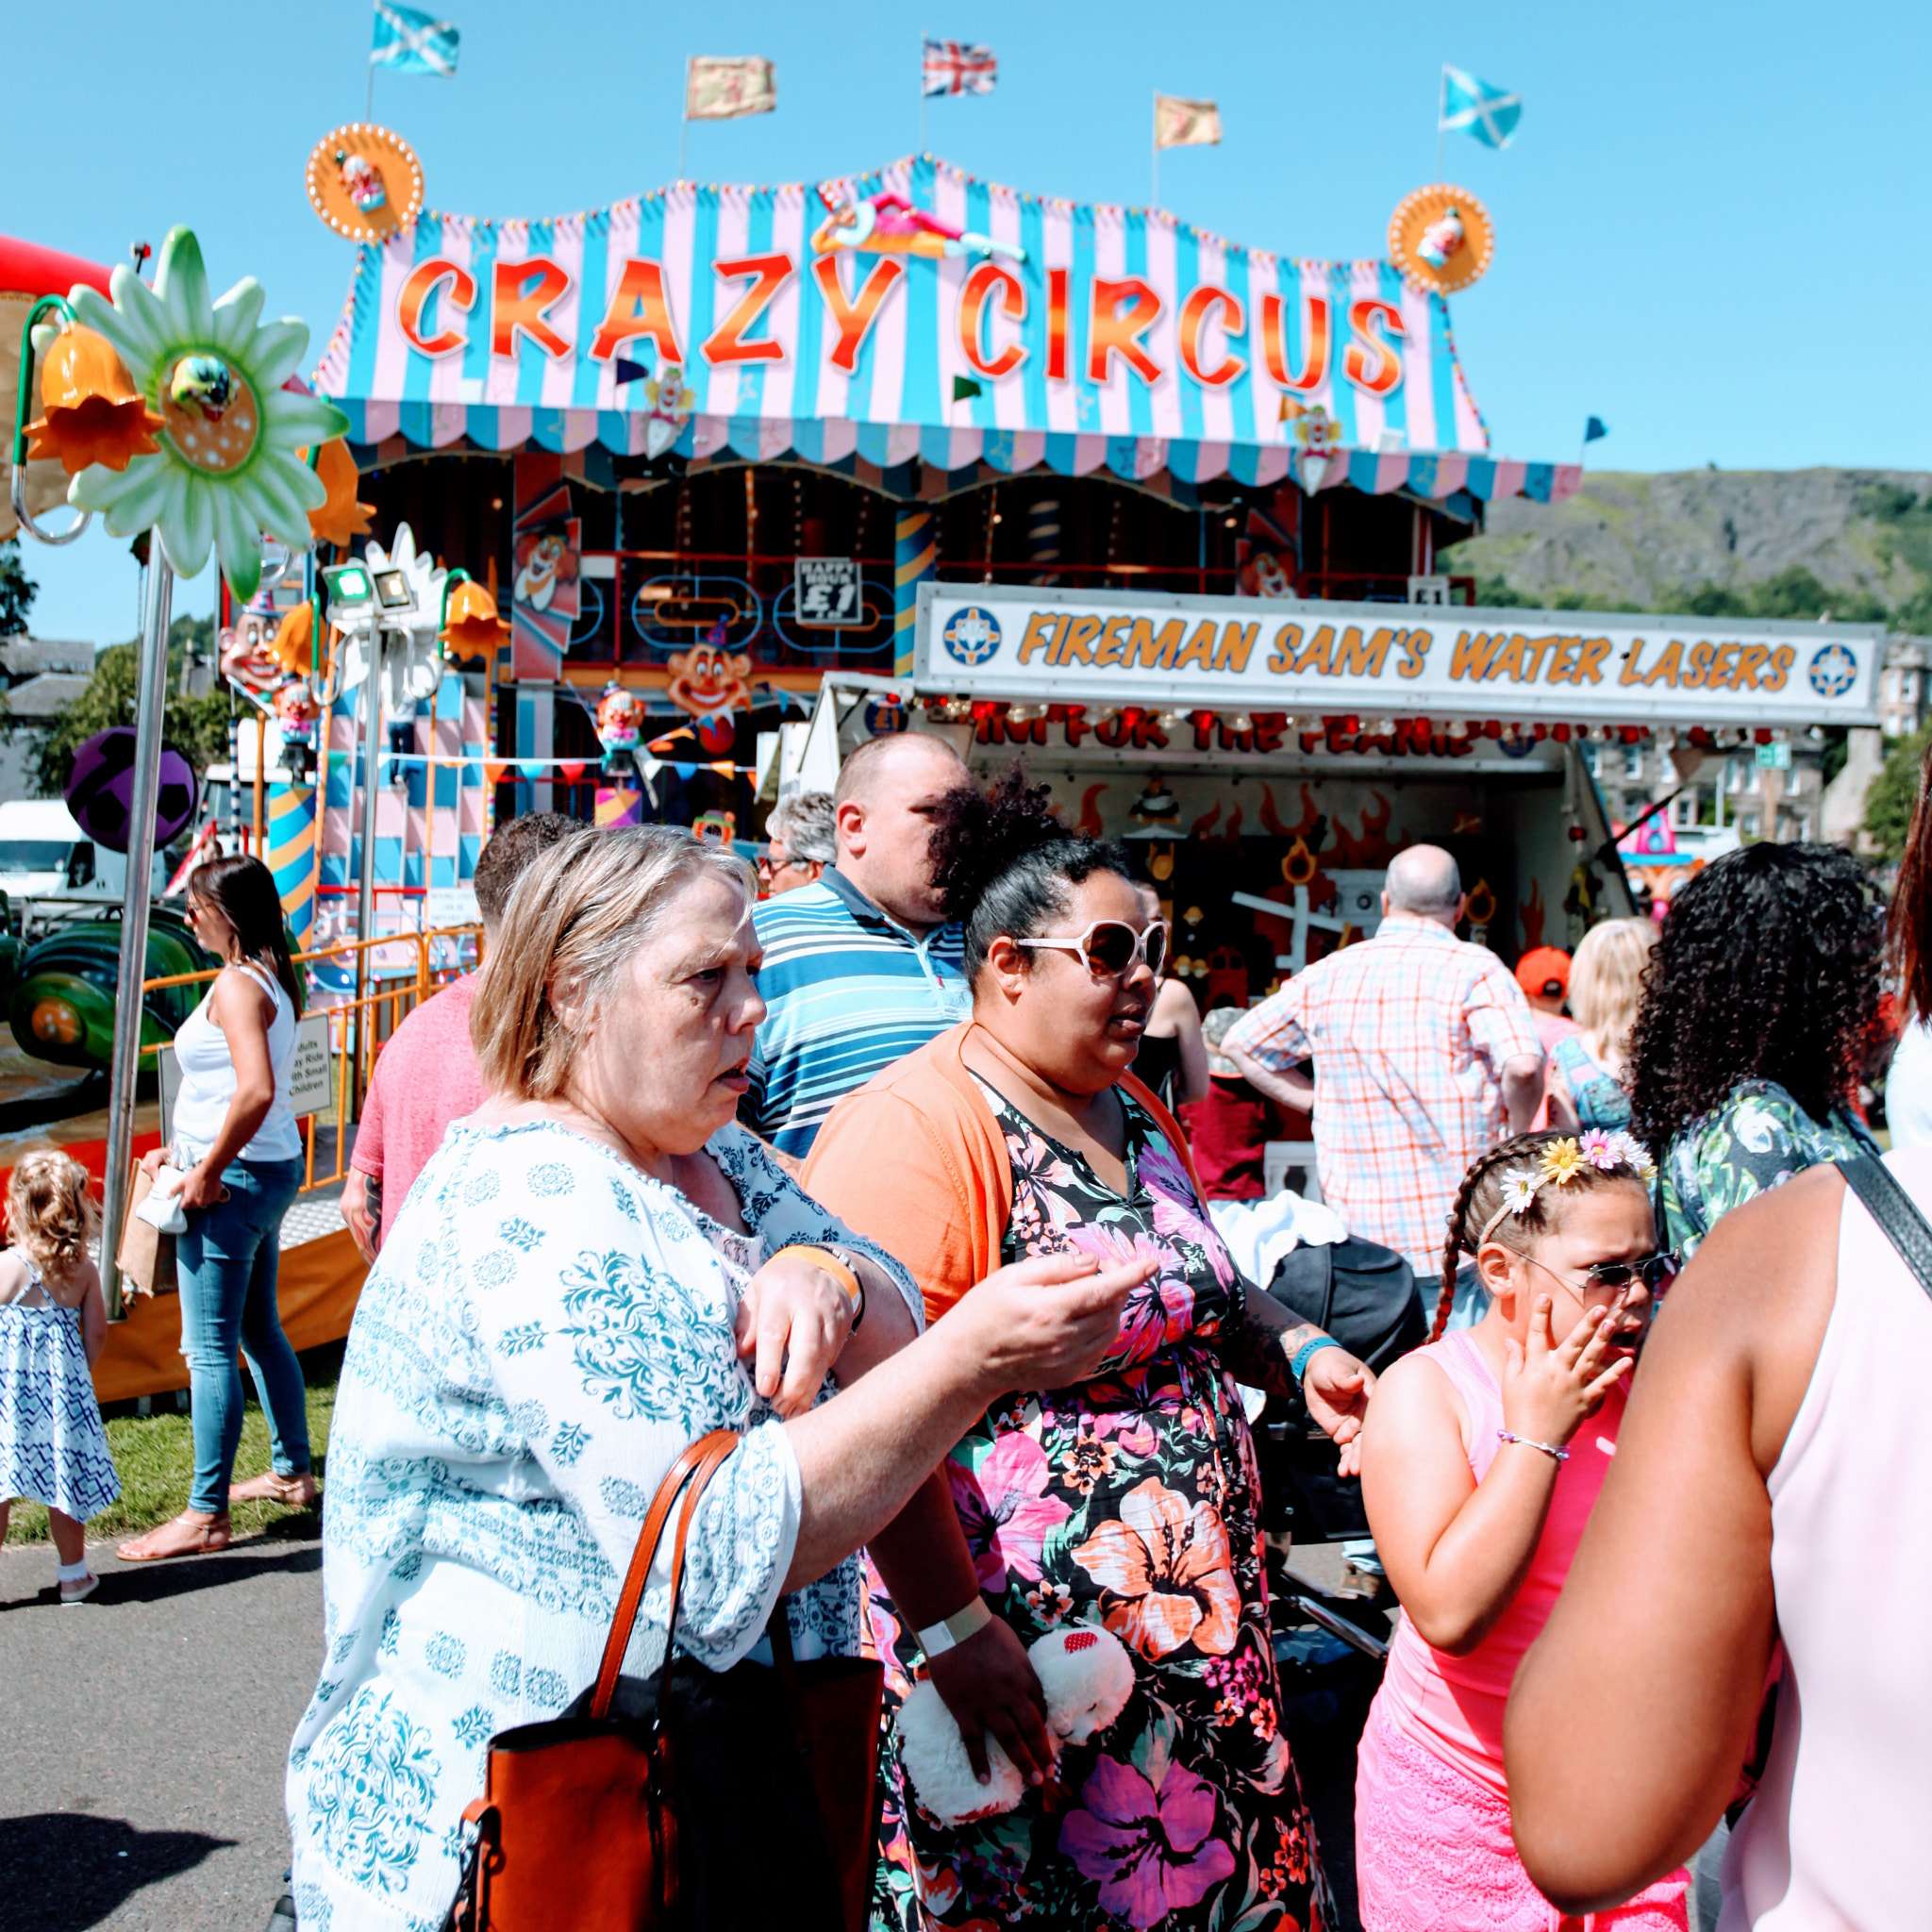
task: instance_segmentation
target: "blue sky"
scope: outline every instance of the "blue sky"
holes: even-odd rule
[[[1891,0],[1824,11],[1788,0],[1624,0],[1609,8],[1506,1],[1460,9],[1411,0],[1341,8],[1228,0],[1214,8],[1124,0],[1088,4],[726,0],[638,8],[447,0],[464,41],[456,80],[377,74],[374,110],[423,157],[431,206],[483,215],[542,215],[596,206],[674,177],[685,56],[762,53],[777,62],[776,114],[691,128],[686,172],[699,179],[768,181],[857,172],[918,145],[917,46],[921,30],[990,43],[1002,63],[994,95],[930,103],[926,146],[975,173],[1041,193],[1141,204],[1148,199],[1150,94],[1156,89],[1219,100],[1225,144],[1163,156],[1160,200],[1193,223],[1288,254],[1342,257],[1380,253],[1392,205],[1435,174],[1437,75],[1445,59],[1524,94],[1524,118],[1507,152],[1449,136],[1442,173],[1485,198],[1499,229],[1496,266],[1453,307],[1459,351],[1499,454],[1574,460],[1585,416],[1601,414],[1614,433],[1590,454],[1600,468],[1932,467],[1932,276],[1920,206],[1932,12]],[[0,197],[0,229],[108,262],[182,221],[198,230],[216,289],[253,273],[268,290],[268,313],[300,313],[325,341],[347,289],[354,252],[316,222],[302,185],[307,152],[330,126],[363,114],[371,13],[358,0],[202,0],[190,19],[129,0],[92,0],[80,38],[69,8],[9,10],[8,69],[46,83],[9,91],[11,168]],[[122,546],[92,533],[64,553],[26,544],[40,634],[113,641],[134,630],[135,572]],[[178,590],[176,609],[210,608],[213,568]]]

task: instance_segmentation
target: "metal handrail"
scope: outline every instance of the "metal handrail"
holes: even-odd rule
[[[334,1158],[328,1172],[317,1174],[317,1116],[304,1116],[304,1176],[298,1193],[333,1186],[346,1177],[350,1116],[360,1117],[360,1100],[381,1049],[409,1010],[464,972],[432,963],[432,946],[436,941],[474,941],[480,969],[484,938],[480,923],[337,941],[291,955],[293,964],[357,958],[376,948],[408,946],[416,955],[412,970],[363,978],[370,990],[360,995],[309,1009],[328,1015],[334,1088]],[[219,966],[186,974],[160,975],[142,981],[142,996],[170,988],[211,983],[225,968]],[[139,1053],[158,1059],[163,1041],[141,1045]]]

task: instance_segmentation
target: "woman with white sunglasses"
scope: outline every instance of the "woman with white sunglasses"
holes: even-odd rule
[[[1151,1277],[1129,1292],[1114,1344],[1095,1375],[1071,1388],[1005,1397],[966,1435],[891,1529],[875,1540],[874,1638],[907,1678],[924,1663],[983,1775],[990,1732],[1028,1781],[1017,1809],[947,1827],[913,1800],[894,1748],[887,1762],[882,1884],[886,1924],[913,1928],[1008,1925],[1329,1924],[1333,1917],[1284,1733],[1269,1628],[1257,1463],[1235,1378],[1283,1393],[1298,1388],[1349,1460],[1374,1378],[1363,1366],[1241,1278],[1209,1221],[1181,1132],[1160,1102],[1128,1072],[1151,1009],[1169,930],[1148,911],[1121,848],[1073,834],[1016,768],[991,793],[950,793],[934,811],[933,867],[948,917],[962,921],[974,1015],[838,1105],[819,1134],[806,1174],[808,1191],[909,1267],[936,1324],[1004,1258],[1066,1253],[1152,1260]],[[1111,1629],[1134,1662],[1134,1690],[1115,1721],[1089,1742],[1050,1747],[1025,1647],[1049,1631],[1084,1624]]]

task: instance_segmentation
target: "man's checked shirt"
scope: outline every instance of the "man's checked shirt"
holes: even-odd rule
[[[1316,962],[1239,1021],[1224,1041],[1277,1073],[1312,1057],[1316,1088],[1315,1135],[1321,1189],[1355,1235],[1396,1249],[1430,1280],[1440,1273],[1447,1215],[1469,1166],[1507,1131],[1500,1078],[1508,1059],[1541,1056],[1530,1008],[1513,976],[1491,951],[1460,941],[1436,921],[1391,912],[1373,938]]]
[[[832,1105],[881,1071],[968,1015],[972,997],[963,974],[961,928],[949,923],[918,941],[871,903],[833,867],[817,883],[759,902],[753,917],[765,958],[758,980],[769,1011],[757,1032],[748,1091],[738,1106],[741,1124],[788,1155],[804,1158]]]

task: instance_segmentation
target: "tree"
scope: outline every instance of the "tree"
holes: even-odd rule
[[[1932,739],[1932,725],[1893,741],[1867,797],[1864,829],[1878,846],[1885,860],[1896,863],[1903,856],[1912,814],[1919,793],[1922,762]]]
[[[71,775],[74,754],[79,744],[99,730],[136,723],[139,670],[139,644],[131,642],[109,647],[99,654],[88,687],[58,719],[34,753],[36,782],[42,796],[61,797]],[[176,676],[169,677],[163,723],[163,741],[180,752],[201,775],[209,764],[226,759],[229,697],[220,690],[198,698],[179,695]],[[184,618],[174,627],[194,633],[201,627]]]
[[[37,595],[37,587],[27,575],[21,561],[18,539],[10,539],[0,544],[0,639],[26,632],[30,608]]]

